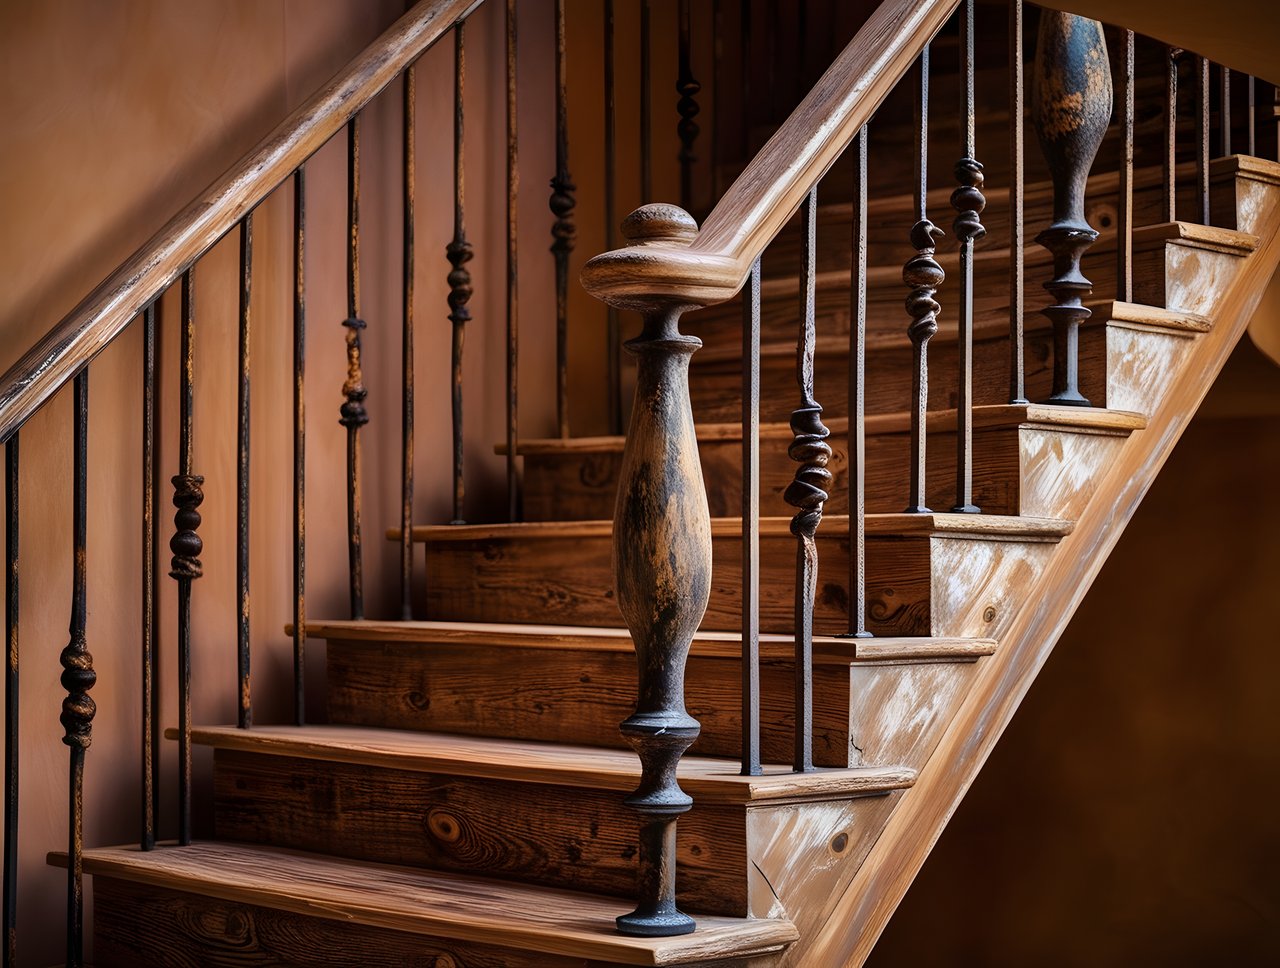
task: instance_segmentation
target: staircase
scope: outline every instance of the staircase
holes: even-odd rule
[[[1242,154],[1215,159],[1209,169],[1211,225],[1160,218],[1168,194],[1188,202],[1191,165],[1094,171],[1085,189],[1091,217],[1132,204],[1129,227],[1110,228],[1084,258],[1090,317],[1079,330],[1077,386],[1092,406],[1010,403],[1009,264],[1022,264],[1028,281],[1022,355],[1027,399],[1044,400],[1059,389],[1062,333],[1032,309],[1048,303],[1038,284],[1060,270],[1046,250],[1010,244],[1010,189],[991,185],[983,218],[991,240],[974,255],[970,330],[947,290],[941,330],[928,342],[927,408],[918,404],[901,266],[918,252],[904,243],[918,203],[897,171],[873,177],[867,226],[898,229],[899,240],[869,247],[862,351],[849,261],[865,179],[846,160],[828,174],[856,195],[775,214],[758,297],[687,296],[685,326],[705,343],[689,364],[690,437],[649,435],[645,408],[682,420],[679,379],[639,392],[630,435],[515,439],[496,448],[523,461],[523,520],[502,523],[389,526],[388,539],[425,555],[425,621],[305,617],[305,636],[326,642],[324,724],[180,726],[167,737],[213,750],[213,838],[179,846],[73,848],[92,882],[96,965],[429,965],[438,968],[635,965],[826,966],[861,965],[1247,324],[1280,259],[1280,164]],[[617,730],[637,709],[635,597],[700,551],[697,519],[646,562],[630,562],[626,535],[659,525],[625,519],[626,496],[698,477],[705,481],[710,569],[706,610],[668,620],[689,627],[687,662],[675,639],[641,654],[640,691],[681,690],[663,710],[679,735],[678,702],[701,725],[686,754],[667,760],[665,728]],[[830,434],[812,599],[798,602],[796,471],[797,302],[803,379],[806,287],[812,287],[813,393]],[[619,307],[654,312],[642,262],[697,249],[656,205],[631,227],[633,244],[587,267],[587,286]],[[912,29],[894,55],[904,70],[955,5],[899,4]],[[743,326],[759,319],[759,438],[743,412]],[[1029,180],[1023,210],[1029,236],[1057,214],[1054,184]],[[967,461],[974,513],[902,511],[915,488],[929,508],[951,508]],[[872,130],[890,144],[909,144],[915,126],[886,108]],[[697,921],[686,934],[660,903],[673,878],[680,911]],[[616,926],[638,897],[659,912],[639,927]],[[759,440],[758,496],[744,492],[744,464]],[[811,651],[797,654],[797,610],[812,620]],[[1130,293],[1117,272],[1119,246],[1132,246]],[[938,257],[951,285],[965,270],[952,249]],[[753,616],[758,672],[744,649],[744,616]],[[733,273],[707,257],[707,291]],[[680,511],[692,491],[676,489],[655,504]],[[1009,119],[1006,115],[979,124],[978,147]],[[950,188],[923,195],[935,213],[946,211]],[[752,741],[764,765],[757,776],[743,766]],[[753,500],[758,500],[757,555],[749,551]],[[918,447],[929,456],[922,481],[911,476]],[[754,698],[760,712],[756,740],[744,716]],[[677,302],[680,279],[653,287]],[[796,768],[802,736],[813,768]],[[830,137],[828,164],[849,142]],[[865,380],[849,379],[864,351]],[[674,325],[654,341],[670,348]]]

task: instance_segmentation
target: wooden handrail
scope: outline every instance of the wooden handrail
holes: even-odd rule
[[[483,0],[422,0],[401,18],[204,191],[61,320],[0,378],[0,442],[8,438],[53,394],[85,366],[184,271],[317,150],[448,29],[471,12]]]
[[[580,276],[585,289],[611,306],[639,310],[657,295],[694,308],[728,300],[741,288],[753,262],[793,215],[811,187],[820,180],[956,8],[959,0],[884,0],[801,103],[734,182],[689,244],[651,242],[598,255],[585,265]]]

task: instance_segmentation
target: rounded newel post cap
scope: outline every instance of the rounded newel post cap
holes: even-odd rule
[[[666,203],[652,203],[638,208],[625,218],[621,225],[621,231],[629,246],[657,243],[688,245],[696,238],[698,231],[697,222],[690,214],[678,206]]]

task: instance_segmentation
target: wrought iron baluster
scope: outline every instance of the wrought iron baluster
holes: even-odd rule
[[[573,220],[576,187],[570,174],[568,157],[569,147],[567,97],[567,66],[565,58],[565,21],[564,0],[555,0],[556,37],[555,67],[556,79],[556,171],[551,183],[550,209],[555,217],[552,228],[553,243],[551,247],[555,265],[556,330],[556,405],[558,433],[563,438],[569,437],[568,388],[568,314],[569,258],[574,246],[576,231]]]
[[[1232,112],[1231,108],[1232,94],[1232,77],[1230,68],[1223,65],[1220,69],[1221,91],[1220,120],[1221,156],[1226,158],[1232,154]]]
[[[305,658],[306,636],[305,573],[305,170],[300,166],[293,175],[294,222],[293,257],[294,264],[293,343],[294,392],[293,401],[293,520],[294,528],[293,565],[294,589],[293,616],[293,682],[295,723],[300,726],[305,723]]]
[[[723,128],[723,64],[725,21],[724,0],[713,0],[712,21],[712,125],[709,149],[710,165],[710,186],[711,196],[707,208],[712,208],[720,196],[721,174],[721,144]]]
[[[615,19],[614,0],[605,0],[604,25],[604,203],[606,248],[610,251],[617,247],[616,234],[617,219],[616,208],[617,175],[616,132]],[[618,311],[614,306],[607,306],[607,334],[606,399],[609,433],[621,434],[623,430],[621,376],[621,335]]]
[[[347,378],[343,387],[344,401],[340,408],[340,424],[347,429],[347,499],[350,607],[352,619],[362,619],[364,615],[361,523],[360,428],[369,423],[366,407],[367,390],[363,383],[361,356],[361,333],[367,325],[360,317],[360,240],[359,229],[360,207],[360,114],[356,114],[348,124],[348,258],[347,262],[348,314],[343,323],[346,330]]]
[[[742,775],[761,775],[760,723],[759,588],[760,561],[759,542],[759,491],[760,487],[759,436],[761,309],[761,262],[758,257],[753,264],[742,294],[743,306],[743,356],[742,426],[743,475],[742,484],[743,573],[742,642]]]
[[[744,161],[750,157],[751,139],[750,123],[751,119],[751,109],[753,104],[751,79],[753,35],[752,28],[752,0],[741,0],[741,62],[740,66],[741,82],[741,110],[740,157]]]
[[[1200,222],[1205,225],[1210,224],[1210,169],[1209,165],[1211,129],[1210,112],[1210,62],[1206,57],[1197,56],[1195,61],[1197,73],[1196,159],[1196,208]]]
[[[1180,48],[1170,47],[1167,52],[1167,65],[1164,126],[1165,141],[1163,159],[1163,193],[1162,216],[1165,222],[1175,221],[1177,217],[1176,184],[1177,140],[1179,60],[1183,52]]]
[[[700,111],[696,98],[702,88],[692,73],[691,15],[689,0],[680,0],[678,9],[679,21],[677,92],[680,96],[676,106],[679,116],[677,131],[680,142],[679,154],[681,206],[687,210],[693,206],[693,167],[696,157],[693,150],[700,128],[694,119]]]
[[[506,209],[507,249],[506,333],[507,337],[507,450],[506,461],[509,520],[516,521],[519,517],[519,481],[517,463],[518,429],[518,244],[517,210],[518,204],[517,53],[517,24],[515,0],[507,0],[505,18],[506,40],[506,85],[507,195]]]
[[[940,307],[934,296],[945,277],[945,273],[934,257],[938,241],[946,234],[927,218],[927,181],[928,111],[930,50],[927,44],[919,57],[914,121],[918,139],[915,163],[914,201],[917,219],[910,232],[910,242],[918,253],[904,265],[903,282],[910,290],[905,306],[912,319],[907,331],[913,348],[910,495],[906,513],[929,513],[925,498],[926,478],[926,427],[928,388],[927,345],[937,331]]]
[[[179,474],[172,477],[175,531],[169,545],[172,553],[170,576],[176,580],[178,589],[177,613],[179,720],[179,785],[178,796],[179,818],[179,845],[191,843],[191,583],[202,576],[202,542],[197,532],[201,519],[198,509],[203,500],[203,476],[193,474],[194,328],[194,269],[189,269],[183,274],[181,287],[182,317],[181,344]]]
[[[866,377],[865,362],[867,307],[868,225],[868,125],[863,125],[853,144],[854,173],[854,197],[851,251],[853,255],[850,318],[849,402],[848,456],[849,464],[850,583],[849,636],[859,638],[871,637],[866,627],[865,492],[865,393]]]
[[[1124,302],[1133,301],[1133,281],[1132,268],[1134,193],[1133,189],[1135,140],[1135,33],[1126,29],[1123,33],[1122,60],[1120,74],[1122,87],[1119,119],[1121,138],[1121,157],[1119,191],[1117,210],[1117,299]]]
[[[795,602],[795,723],[793,767],[797,772],[812,771],[812,628],[818,566],[816,534],[833,479],[827,466],[832,452],[827,440],[830,432],[821,420],[822,408],[814,396],[814,361],[816,338],[816,247],[817,189],[811,189],[801,207],[803,250],[800,274],[800,329],[797,347],[797,377],[800,390],[800,404],[791,417],[790,426],[794,436],[788,451],[790,458],[801,464],[784,493],[785,502],[798,509],[791,522],[791,532],[797,539]]]
[[[453,237],[445,249],[451,268],[448,275],[450,319],[452,327],[451,368],[451,393],[453,469],[453,497],[452,524],[464,523],[465,486],[464,481],[463,400],[463,355],[466,327],[471,319],[469,303],[472,294],[471,277],[466,265],[473,257],[472,244],[467,241],[465,228],[464,101],[465,75],[465,20],[455,27],[454,148],[453,165],[454,193],[454,220]]]
[[[1024,185],[1025,175],[1024,142],[1025,86],[1024,81],[1023,0],[1011,0],[1009,9],[1010,135],[1010,304],[1009,313],[1010,335],[1010,404],[1027,404],[1025,389],[1024,334],[1025,291],[1024,286]]]
[[[83,966],[83,789],[85,757],[92,740],[92,721],[96,712],[96,703],[88,694],[97,681],[86,639],[87,549],[88,383],[87,367],[74,377],[73,478],[73,582],[68,644],[61,653],[60,660],[63,670],[60,682],[68,696],[63,700],[60,721],[64,729],[63,741],[70,749],[66,964],[71,968]]]
[[[154,849],[156,837],[159,749],[158,695],[156,678],[158,639],[158,599],[156,581],[159,529],[155,503],[157,492],[156,416],[157,412],[155,303],[143,311],[142,505],[141,699],[141,736],[142,758],[141,783],[142,827],[140,839],[141,850]]]
[[[415,148],[416,116],[416,66],[411,64],[404,73],[402,187],[403,196],[402,267],[403,316],[402,335],[402,407],[400,571],[401,583],[401,618],[407,621],[412,619],[413,551],[414,451],[414,324],[416,161]]]
[[[960,269],[958,331],[957,457],[956,503],[951,511],[959,513],[977,513],[981,510],[972,501],[973,389],[973,265],[975,243],[987,234],[979,218],[987,203],[981,191],[984,182],[983,167],[976,159],[974,72],[974,0],[965,0],[961,16],[962,84],[961,108],[964,121],[963,157],[955,163],[954,173],[960,186],[952,192],[950,201],[958,214],[952,226],[960,245]]]
[[[6,530],[5,613],[7,656],[5,676],[5,816],[3,841],[3,964],[4,968],[17,968],[17,890],[18,868],[19,771],[19,435],[16,431],[5,443],[5,508]]]
[[[652,172],[652,126],[651,31],[651,0],[641,0],[639,36],[640,55],[639,76],[639,104],[640,178],[641,196],[645,203],[651,202],[653,189]]]
[[[241,221],[240,244],[239,334],[239,359],[237,453],[237,639],[238,727],[249,728],[252,724],[250,664],[250,587],[249,583],[250,549],[250,348],[253,219],[251,212]]]
[[[1257,153],[1256,120],[1257,111],[1256,100],[1256,78],[1252,75],[1246,75],[1247,133],[1247,154],[1254,157]]]

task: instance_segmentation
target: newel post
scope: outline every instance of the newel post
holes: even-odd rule
[[[1032,94],[1033,121],[1055,185],[1053,223],[1039,234],[1036,241],[1054,254],[1054,278],[1044,285],[1057,303],[1042,310],[1054,327],[1054,372],[1051,404],[1089,406],[1091,402],[1080,393],[1078,382],[1078,328],[1092,314],[1082,303],[1092,292],[1092,283],[1080,272],[1081,258],[1099,235],[1084,219],[1085,185],[1112,112],[1112,81],[1102,25],[1097,21],[1044,8],[1040,20]]]
[[[703,483],[688,388],[689,362],[702,341],[678,331],[679,316],[695,304],[670,295],[628,297],[628,307],[642,312],[643,332],[624,346],[638,360],[637,385],[620,475],[613,529],[613,554],[617,599],[637,653],[639,686],[635,712],[620,725],[622,734],[640,757],[642,773],[639,787],[625,802],[640,815],[637,910],[616,920],[621,933],[666,937],[693,932],[696,923],[675,907],[676,819],[693,805],[676,780],[678,760],[699,735],[699,724],[684,708],[684,672],[692,639],[708,604],[711,573],[710,516]],[[653,244],[687,244],[698,232],[692,216],[674,205],[654,204],[637,209],[621,227],[630,249]]]

